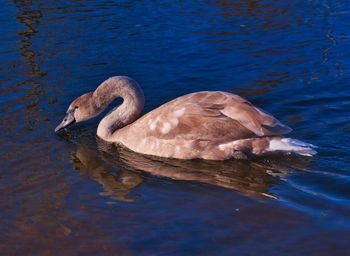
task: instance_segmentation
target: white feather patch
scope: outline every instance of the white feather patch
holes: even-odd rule
[[[269,144],[269,146],[266,151],[279,151],[294,152],[300,155],[309,156],[315,155],[317,152],[312,148],[316,148],[317,147],[313,145],[308,143],[303,142],[299,140],[287,138],[282,138],[284,139],[272,139]]]
[[[181,117],[185,112],[185,108],[184,107],[180,109],[179,109],[174,112],[176,118],[177,117]]]
[[[163,126],[161,130],[162,133],[164,134],[168,133],[171,129],[171,124],[167,122],[163,125]]]

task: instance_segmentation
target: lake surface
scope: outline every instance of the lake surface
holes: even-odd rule
[[[117,1],[113,0],[89,1],[17,1],[1,0],[0,35],[0,144],[0,255],[302,255],[349,255],[350,243],[350,74],[350,6],[348,1],[224,1]],[[99,118],[73,127],[58,136],[52,131],[62,118],[70,102],[83,93],[94,90],[104,79],[115,75],[129,75],[139,82],[146,96],[145,113],[180,95],[201,90],[221,90],[240,94],[294,129],[290,136],[319,146],[318,155],[312,159],[289,156],[279,156],[249,161],[177,161],[146,157],[99,141],[95,134]]]

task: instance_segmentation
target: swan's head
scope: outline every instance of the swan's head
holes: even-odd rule
[[[84,121],[90,119],[99,114],[99,111],[96,111],[96,109],[93,104],[92,99],[92,92],[83,95],[74,100],[70,105],[62,122],[55,128],[55,132],[57,132],[71,125],[72,124]]]

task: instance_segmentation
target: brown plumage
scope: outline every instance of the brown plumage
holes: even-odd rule
[[[105,141],[119,143],[136,152],[151,155],[183,159],[191,159],[198,158],[214,160],[222,160],[232,158],[245,158],[251,155],[263,155],[270,152],[277,151],[293,152],[303,155],[312,155],[316,153],[313,149],[313,145],[282,137],[292,129],[282,124],[272,116],[254,106],[248,101],[236,95],[230,93],[217,91],[207,91],[192,93],[175,99],[163,105],[139,118],[144,105],[144,97],[141,89],[135,81],[130,78],[120,76],[109,78],[104,82],[92,93],[86,94],[74,100],[68,109],[66,119],[55,129],[58,131],[74,121],[78,122],[86,120],[97,115],[111,103],[115,98],[120,97],[124,99],[124,103],[102,119],[97,130],[97,135]]]

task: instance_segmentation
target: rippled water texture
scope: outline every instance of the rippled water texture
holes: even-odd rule
[[[348,255],[350,235],[350,126],[349,51],[350,9],[348,1],[258,1],[117,1],[113,0],[89,1],[16,1],[2,0],[0,22],[0,144],[0,255],[276,255]],[[75,126],[58,137],[52,131],[63,116],[69,103],[77,96],[92,90],[107,77],[120,74],[131,76],[141,84],[146,96],[146,112],[175,97],[198,90],[222,90],[240,94],[294,128],[291,136],[319,146],[319,154],[313,159],[281,156],[249,162],[243,161],[209,162],[205,161],[174,161],[147,157],[98,141],[94,134],[99,119]]]

